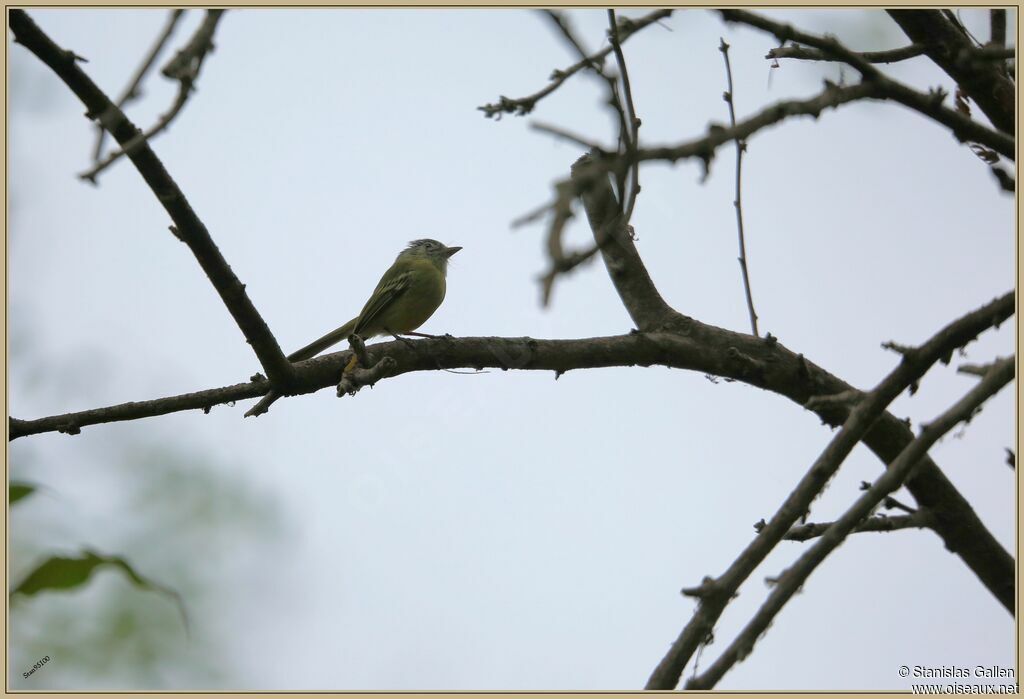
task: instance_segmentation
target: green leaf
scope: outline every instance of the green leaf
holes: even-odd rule
[[[17,595],[32,596],[40,592],[58,590],[69,590],[85,584],[96,569],[102,566],[108,566],[120,570],[133,584],[142,589],[159,593],[168,597],[176,604],[182,617],[186,632],[190,631],[187,612],[179,594],[171,588],[156,583],[141,575],[123,558],[116,556],[108,556],[87,550],[76,558],[55,556],[48,559],[32,570],[10,594],[12,598]]]
[[[33,493],[37,489],[36,485],[25,482],[12,482],[9,483],[9,503],[12,505],[22,499]]]

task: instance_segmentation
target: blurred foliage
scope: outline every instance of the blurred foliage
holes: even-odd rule
[[[36,486],[32,484],[24,482],[9,482],[9,504],[13,505],[14,504],[36,491]]]
[[[56,556],[47,559],[33,569],[11,593],[12,599],[16,596],[31,596],[44,591],[68,590],[85,584],[97,568],[106,566],[120,571],[139,588],[159,593],[167,596],[177,605],[181,613],[186,630],[188,626],[187,612],[178,593],[171,589],[149,580],[140,574],[126,561],[122,557],[101,555],[93,551],[85,550],[80,556],[72,558]]]
[[[13,690],[133,690],[233,688],[245,683],[229,654],[238,633],[225,616],[233,610],[246,610],[253,581],[265,578],[264,562],[280,559],[279,545],[283,524],[275,494],[258,490],[248,482],[243,464],[227,464],[209,456],[210,446],[194,441],[186,448],[156,423],[136,423],[126,439],[112,441],[99,430],[116,430],[118,426],[101,426],[90,436],[47,435],[13,442],[9,449],[9,503],[17,503],[8,514],[8,578],[17,586],[9,598],[9,687]],[[87,382],[63,380],[80,369],[80,361],[37,345],[28,313],[11,322],[11,365],[23,374],[17,397],[20,403],[85,400],[113,374],[109,362],[93,362]],[[183,627],[183,608],[152,594],[155,590],[176,599],[190,613],[188,634]],[[35,664],[48,655],[50,660],[26,677]]]
[[[104,549],[119,551],[120,556],[104,556],[88,550],[78,556],[49,556],[53,549],[66,547],[49,541],[56,517],[73,533],[82,517],[81,508],[55,507],[47,498],[26,500],[11,512],[9,562],[12,578],[20,583],[12,593],[10,616],[11,689],[167,689],[229,687],[241,684],[225,649],[232,635],[219,613],[237,599],[253,573],[251,567],[272,556],[282,524],[274,500],[247,487],[240,479],[224,474],[224,465],[178,447],[154,442],[122,448],[121,458],[109,466],[86,455],[76,467],[91,481],[110,479],[114,502],[103,502],[100,526],[83,526],[81,537],[102,539]],[[154,590],[181,599],[192,619],[189,634],[182,627],[183,609],[150,594]],[[21,674],[45,655],[53,659],[27,679]],[[75,478],[49,489],[66,494],[76,486]],[[32,454],[29,461],[46,457]]]

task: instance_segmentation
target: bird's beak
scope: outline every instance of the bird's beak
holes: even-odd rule
[[[453,247],[447,247],[444,254],[446,258],[449,258],[461,250],[463,248],[460,246]]]

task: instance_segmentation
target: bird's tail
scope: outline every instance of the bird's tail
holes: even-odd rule
[[[336,329],[289,355],[287,359],[292,362],[305,360],[313,357],[330,347],[347,338],[353,331],[357,319],[353,319],[344,325]]]

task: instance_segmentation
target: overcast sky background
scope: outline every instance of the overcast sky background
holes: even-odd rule
[[[91,590],[40,597],[12,609],[10,672],[17,688],[476,689],[639,689],[694,610],[678,589],[722,572],[754,535],[753,523],[772,514],[833,435],[814,415],[772,393],[666,368],[619,368],[565,373],[410,374],[338,401],[331,390],[279,401],[262,418],[242,420],[245,404],[20,439],[10,446],[11,474],[47,487],[10,513],[11,541],[37,555],[11,558],[12,582],[47,554],[90,546],[127,556],[142,572],[193,595],[193,638],[171,632],[151,674],[133,675],[134,655],[114,652],[101,670],[73,657],[109,629],[107,613],[64,633],[77,639],[28,682],[20,673],[61,640],[32,631],[58,607],[77,619],[106,592],[174,619],[171,605],[101,572]],[[612,144],[614,129],[597,80],[578,74],[525,118],[485,119],[478,105],[531,93],[576,59],[542,16],[526,10],[229,10],[186,111],[153,145],[287,352],[350,319],[406,241],[427,236],[462,247],[449,272],[447,300],[422,331],[471,336],[587,337],[628,332],[632,326],[601,264],[588,265],[557,284],[550,309],[540,308],[537,275],[545,269],[542,226],[510,231],[509,221],[549,199],[581,149],[527,128],[533,118]],[[744,166],[744,210],[753,290],[763,330],[860,389],[874,386],[898,361],[880,342],[914,343],[1014,286],[1014,205],[981,161],[942,128],[899,106],[872,102],[785,123],[751,138]],[[246,381],[260,366],[194,258],[168,231],[169,218],[129,162],[115,164],[94,188],[74,176],[88,166],[95,135],[80,103],[46,67],[9,39],[9,411],[24,419]],[[854,536],[813,575],[748,658],[719,683],[720,689],[909,689],[898,666],[1013,666],[1014,621],[935,535],[907,531]],[[764,60],[773,38],[687,9],[624,44],[644,143],[685,141],[728,119],[719,36],[729,42],[740,119],[777,100],[814,95],[839,67]],[[748,323],[736,256],[732,148],[725,148],[703,184],[698,163],[647,166],[633,222],[651,275],[669,304],[702,321],[746,332]],[[988,403],[960,440],[949,436],[930,452],[999,540],[1015,552],[1015,476],[1003,460],[1014,439],[1013,390]],[[118,95],[165,21],[164,10],[31,10],[31,15],[58,44],[88,58],[83,68],[110,96]],[[865,51],[908,43],[879,10],[767,12]],[[787,542],[754,574],[721,620],[701,667],[725,647],[765,598],[764,577],[778,575],[807,545]],[[893,409],[919,426],[969,390],[975,380],[940,365]],[[813,522],[834,519],[880,471],[880,461],[859,446],[811,512]],[[128,116],[147,126],[172,103],[175,86],[156,74]],[[920,87],[955,86],[925,58],[885,67],[886,73]],[[1013,352],[1014,322],[969,347],[969,362]],[[569,12],[590,50],[604,45],[605,12]],[[190,10],[172,45],[181,46],[202,17]],[[985,41],[984,12],[963,12],[967,25]],[[569,240],[584,245],[590,234],[579,216]]]

